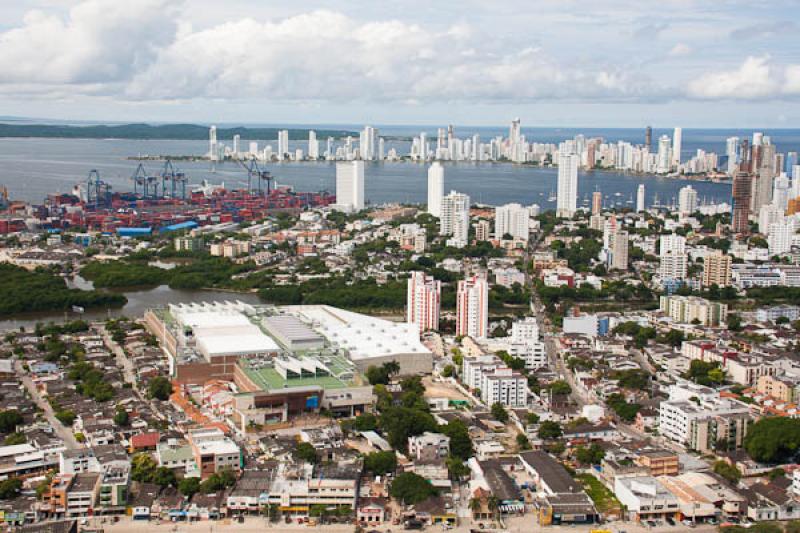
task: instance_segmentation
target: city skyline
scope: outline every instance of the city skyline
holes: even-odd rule
[[[0,56],[7,58],[0,86],[0,114],[74,120],[122,120],[272,123],[472,124],[480,126],[504,124],[506,117],[519,116],[524,123],[570,127],[632,127],[659,123],[669,127],[789,128],[800,120],[800,45],[794,37],[798,25],[785,17],[792,3],[775,1],[766,7],[749,2],[717,3],[678,1],[655,5],[616,0],[599,7],[582,3],[510,2],[496,7],[475,3],[462,10],[447,2],[431,5],[413,2],[398,6],[378,6],[359,1],[336,5],[316,0],[296,7],[269,2],[234,1],[222,6],[206,0],[179,2],[145,0],[123,9],[109,0],[31,1],[0,7]]]

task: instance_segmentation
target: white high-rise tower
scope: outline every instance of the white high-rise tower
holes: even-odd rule
[[[317,139],[316,133],[313,129],[309,131],[308,149],[308,159],[315,160],[319,158],[319,142]]]
[[[413,323],[418,325],[421,332],[439,329],[441,282],[422,272],[412,271],[407,286],[407,323]]]
[[[459,281],[457,289],[456,335],[470,336],[475,339],[481,339],[486,337],[488,332],[488,284],[485,278],[475,276]]]
[[[216,126],[212,125],[209,130],[209,157],[211,161],[218,161],[219,153],[217,139],[217,130]]]
[[[428,171],[428,213],[438,218],[441,217],[442,199],[444,196],[444,168],[440,161],[434,161]]]
[[[672,152],[673,156],[673,164],[676,168],[680,165],[681,161],[682,135],[682,128],[676,127],[673,134]]]
[[[580,163],[580,156],[570,153],[559,154],[557,205],[556,214],[560,217],[569,218],[573,216],[577,209],[578,167]]]
[[[289,153],[289,139],[288,130],[280,130],[278,133],[278,159],[282,160],[286,159]]]
[[[336,168],[336,206],[344,211],[361,211],[364,207],[364,162],[360,160],[345,162],[338,162]]]
[[[639,184],[637,191],[637,196],[636,211],[641,212],[645,211],[645,184]]]

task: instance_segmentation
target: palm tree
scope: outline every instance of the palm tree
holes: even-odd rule
[[[400,366],[396,359],[388,362],[384,363],[384,367],[388,374],[391,376],[398,374],[400,371]]]
[[[487,503],[488,508],[492,513],[493,517],[496,519],[498,515],[499,507],[499,501],[497,497],[493,494],[489,496]]]
[[[472,513],[473,517],[480,512],[481,508],[481,501],[478,497],[474,497],[470,499],[469,503],[469,507]]]

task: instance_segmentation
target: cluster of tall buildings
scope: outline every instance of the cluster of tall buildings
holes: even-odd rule
[[[488,333],[488,311],[489,289],[488,281],[483,276],[475,275],[459,281],[457,286],[456,301],[456,334],[477,339],[487,338]],[[439,329],[441,302],[441,282],[422,272],[415,271],[410,273],[407,288],[406,321],[419,327],[420,333],[427,331]]]

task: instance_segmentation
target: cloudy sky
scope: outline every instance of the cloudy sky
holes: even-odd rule
[[[379,2],[373,0],[303,1],[238,0],[17,0],[0,2],[0,115],[57,118],[66,120],[326,124],[427,124],[500,125],[519,115],[525,126],[706,127],[800,127],[800,26],[796,21],[798,0],[415,0]]]

